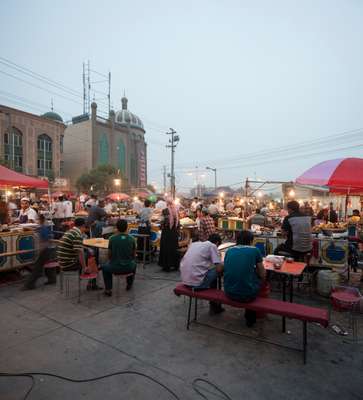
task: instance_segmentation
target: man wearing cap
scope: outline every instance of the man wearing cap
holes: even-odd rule
[[[38,215],[36,211],[32,208],[30,206],[30,199],[25,197],[21,199],[21,208],[18,219],[18,222],[23,223],[37,223],[38,221]]]
[[[200,219],[200,226],[198,232],[200,241],[207,241],[210,235],[214,233],[215,233],[215,224],[213,218],[210,216],[207,208],[203,208],[202,211],[202,215]]]

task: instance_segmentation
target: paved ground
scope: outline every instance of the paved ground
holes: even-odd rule
[[[178,273],[164,274],[155,266],[148,266],[144,272],[141,268],[132,291],[126,293],[123,281],[119,297],[97,299],[96,292],[85,292],[81,304],[76,303],[76,288],[72,288],[70,299],[60,294],[57,287],[46,287],[28,292],[19,291],[19,285],[0,287],[0,312],[1,318],[0,341],[0,372],[49,372],[79,379],[88,378],[120,371],[134,371],[145,374],[163,383],[181,399],[203,399],[193,390],[192,383],[195,378],[203,378],[217,385],[233,399],[305,400],[324,399],[363,399],[362,373],[363,369],[363,353],[362,342],[352,344],[351,335],[343,337],[313,324],[309,326],[309,345],[308,364],[304,367],[300,353],[197,325],[186,331],[185,324],[187,302],[173,295],[172,290],[175,282],[164,279],[178,280]],[[35,386],[29,399],[66,399],[174,399],[172,395],[155,383],[140,375],[122,375],[95,382],[78,384],[47,377],[36,377]],[[203,303],[200,314],[203,321],[256,337],[266,337],[270,340],[300,347],[301,331],[299,322],[288,321],[289,335],[280,333],[280,319],[272,316],[251,330],[243,326],[241,312],[229,308],[223,315],[209,317],[207,303]],[[0,400],[22,400],[31,383],[30,379],[0,377]],[[227,399],[204,384],[203,396],[208,399]],[[316,304],[327,307],[327,301],[317,297],[311,301],[303,296],[295,298],[297,302]],[[331,316],[344,326],[347,321],[335,313]],[[363,334],[363,324],[360,320],[360,340]]]

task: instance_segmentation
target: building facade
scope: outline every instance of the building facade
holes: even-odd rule
[[[0,158],[2,163],[15,171],[34,176],[41,177],[46,177],[51,180],[58,178],[63,176],[63,148],[64,134],[66,126],[60,116],[52,111],[44,114],[40,116],[5,106],[0,105]]]
[[[97,115],[97,103],[92,103],[90,117],[86,114],[79,117],[73,118],[72,124],[68,125],[65,132],[64,151],[65,176],[70,178],[71,185],[74,189],[79,176],[100,165],[112,165],[118,169],[123,179],[123,187],[134,188],[146,188],[147,180],[146,159],[147,151],[144,126],[139,117],[129,111],[127,106],[128,102],[127,97],[122,97],[122,109],[116,113],[111,110],[108,118],[103,118]]]

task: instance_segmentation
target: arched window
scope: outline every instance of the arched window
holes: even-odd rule
[[[100,139],[99,142],[99,165],[104,165],[108,164],[109,160],[109,153],[108,142],[107,138],[105,134],[103,134]]]
[[[118,167],[123,175],[125,174],[126,159],[126,155],[125,146],[123,140],[120,138],[119,138],[117,146],[117,159]]]
[[[21,173],[23,169],[23,154],[22,133],[16,128],[12,127],[10,131],[7,131],[4,135],[4,157],[7,164],[11,168]]]
[[[37,172],[38,176],[45,176],[50,177],[53,175],[52,154],[52,140],[47,134],[43,134],[38,136],[37,143],[37,150],[38,154],[37,161]]]

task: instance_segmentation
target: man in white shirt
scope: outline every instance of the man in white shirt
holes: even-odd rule
[[[92,194],[90,198],[86,201],[85,206],[89,208],[90,207],[96,206],[97,204],[97,196],[93,194]]]
[[[38,215],[36,211],[30,207],[30,199],[25,197],[21,199],[21,209],[19,215],[18,222],[23,223],[37,223],[38,221]]]
[[[202,242],[198,241],[191,244],[181,261],[180,266],[181,277],[184,284],[196,290],[201,290],[211,288],[217,288],[217,278],[218,274],[223,269],[218,251],[218,247],[221,243],[221,237],[217,234],[211,234],[207,241]],[[210,302],[210,314],[217,314],[224,311],[224,310],[219,303]]]
[[[217,216],[219,213],[219,209],[217,204],[217,200],[213,200],[211,204],[209,205],[208,209],[209,215],[211,215],[213,217]]]
[[[132,208],[134,212],[135,211],[138,215],[140,213],[142,208],[143,208],[143,203],[137,198],[135,198],[132,204]]]
[[[64,218],[69,219],[73,217],[73,205],[71,201],[65,196],[64,197],[63,205],[64,209]]]
[[[235,205],[232,199],[226,206],[226,211],[229,212],[233,212]]]
[[[157,210],[161,210],[161,211],[166,208],[167,208],[167,204],[166,201],[165,201],[161,198],[160,197],[158,201],[155,205],[155,209]]]
[[[106,204],[104,208],[104,210],[105,210],[107,214],[112,214],[113,208],[113,201],[110,199],[106,199]]]

